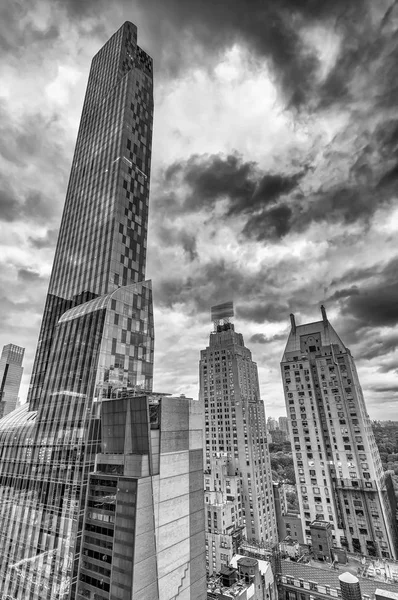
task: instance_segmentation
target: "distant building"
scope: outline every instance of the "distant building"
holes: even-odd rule
[[[285,539],[286,537],[290,537],[292,541],[300,544],[304,544],[301,519],[299,514],[291,512],[292,513],[287,512],[286,514],[282,515],[282,524],[281,533],[284,537],[280,539]]]
[[[333,547],[332,527],[332,523],[329,521],[314,520],[310,526],[310,533],[312,542],[311,546],[313,555],[317,560],[329,561],[329,562],[333,560],[333,555],[332,551]]]
[[[276,430],[278,428],[278,424],[277,420],[271,417],[268,417],[267,422],[267,428],[269,432]]]
[[[207,567],[209,575],[219,572],[222,566],[228,566],[242,537],[254,545],[273,547],[277,542],[277,529],[273,495],[270,459],[266,436],[266,425],[264,404],[260,396],[257,365],[253,362],[251,352],[244,344],[243,335],[236,333],[230,318],[233,314],[233,306],[231,302],[212,307],[212,318],[214,325],[207,348],[201,351],[200,362],[200,400],[203,404],[205,419],[204,437],[206,450],[204,464],[207,558]]]
[[[273,444],[282,444],[286,442],[287,440],[287,433],[279,429],[275,429],[275,430],[270,431],[269,435]]]
[[[9,344],[3,347],[2,354],[0,360],[0,418],[10,413],[16,408],[23,371],[22,365],[25,349],[13,344]]]
[[[397,530],[395,519],[396,503],[390,476],[384,473],[362,392],[354,361],[349,350],[343,343],[328,321],[324,307],[322,307],[322,321],[297,326],[291,314],[291,329],[282,361],[281,367],[293,454],[300,509],[306,543],[311,543],[310,525],[315,520],[330,521],[334,545],[352,552],[370,556],[396,559],[398,555]]]
[[[287,434],[288,434],[288,421],[287,417],[283,416],[280,416],[278,420],[279,425],[279,429]]]

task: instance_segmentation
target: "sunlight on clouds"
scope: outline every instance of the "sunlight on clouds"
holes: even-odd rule
[[[81,77],[81,73],[79,70],[72,67],[59,64],[58,67],[58,72],[56,77],[50,84],[45,87],[46,94],[49,99],[54,102],[61,105],[66,102],[74,92],[76,84]]]
[[[305,43],[315,52],[319,60],[319,65],[318,76],[321,81],[325,80],[334,66],[340,50],[341,44],[341,39],[336,30],[331,27],[327,27],[319,25],[301,27],[301,34]]]
[[[376,213],[375,218],[372,224],[373,229],[378,233],[386,235],[394,234],[398,232],[398,207],[396,208],[390,208],[385,210],[381,210]],[[395,198],[395,202],[397,201]]]
[[[264,66],[260,69],[248,60],[247,54],[235,45],[232,50],[228,51],[211,76],[204,70],[197,69],[177,82],[163,82],[158,96],[162,101],[156,106],[155,115],[154,142],[154,163],[159,165],[196,153],[230,152],[237,148],[248,159],[267,162],[275,168],[278,164],[276,157],[292,144],[292,134],[298,144],[306,144],[309,138],[301,128],[293,127],[292,117],[278,103],[276,90]]]

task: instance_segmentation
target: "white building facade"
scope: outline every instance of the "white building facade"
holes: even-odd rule
[[[353,358],[327,319],[326,312],[322,306],[322,321],[297,326],[291,314],[291,330],[281,364],[282,376],[293,454],[304,540],[310,544],[310,522],[316,519],[332,522],[334,545],[364,555],[397,558],[395,510],[395,501],[391,478],[384,474]]]

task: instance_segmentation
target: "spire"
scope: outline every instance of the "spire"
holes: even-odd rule
[[[325,305],[321,305],[321,310],[323,323],[326,325],[328,322],[326,311],[326,310],[324,306]]]

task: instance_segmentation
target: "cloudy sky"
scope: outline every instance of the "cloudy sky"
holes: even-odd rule
[[[289,313],[294,311],[298,324],[319,319],[319,305],[325,303],[330,320],[356,358],[371,419],[398,419],[398,201],[398,7],[394,1],[336,0],[114,0],[2,0],[0,10],[0,345],[12,342],[26,347],[25,370],[20,399],[26,396],[91,58],[116,29],[127,19],[138,25],[138,42],[155,60],[155,113],[148,266],[147,272],[154,284],[156,332],[155,389],[198,396],[198,351],[207,345],[210,329],[209,306],[233,299],[237,325],[258,364],[262,393],[268,416],[284,415],[284,400],[278,367],[288,332]]]

